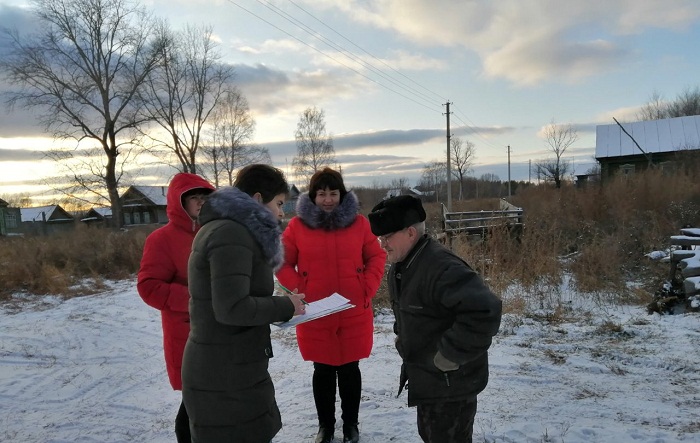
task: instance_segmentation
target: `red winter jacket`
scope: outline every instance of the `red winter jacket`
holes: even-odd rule
[[[371,299],[375,296],[384,273],[386,254],[371,231],[368,220],[357,213],[358,203],[353,192],[345,195],[339,206],[331,214],[326,214],[311,201],[307,194],[301,195],[297,205],[297,216],[290,221],[283,234],[285,253],[284,264],[276,275],[282,285],[291,290],[298,289],[298,293],[304,293],[306,301],[312,302],[337,292],[350,300],[354,308],[312,321],[298,325],[296,329],[299,348],[304,360],[337,366],[369,357],[373,343],[373,312]]]
[[[170,383],[175,390],[182,390],[181,371],[183,352],[189,333],[189,315],[188,311],[189,299],[187,273],[188,261],[194,237],[200,226],[189,217],[182,204],[181,195],[190,190],[200,188],[214,191],[214,187],[198,175],[187,173],[179,173],[174,176],[168,188],[167,201],[167,213],[169,221],[166,225],[156,230],[147,237],[139,270],[137,287],[139,294],[147,304],[161,311],[165,360]]]

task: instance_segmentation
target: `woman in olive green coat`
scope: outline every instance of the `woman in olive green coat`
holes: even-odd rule
[[[301,293],[273,298],[273,273],[281,265],[283,257],[279,224],[288,187],[281,170],[265,165],[252,165],[240,171],[233,187],[223,188],[212,193],[202,208],[199,217],[202,227],[195,238],[189,262],[190,320],[190,333],[185,349],[182,372],[184,402],[188,412],[193,443],[235,442],[244,443],[268,443],[281,428],[281,417],[275,400],[274,387],[268,371],[268,361],[273,355],[270,336],[270,322],[289,320],[293,316],[304,312]]]

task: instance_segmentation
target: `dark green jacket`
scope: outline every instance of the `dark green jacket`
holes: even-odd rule
[[[402,262],[392,265],[388,277],[389,290],[395,318],[396,346],[403,359],[401,389],[408,378],[408,406],[420,404],[474,399],[486,387],[488,380],[488,357],[487,352],[500,325],[502,302],[488,288],[478,274],[474,271],[460,258],[434,240],[424,236]],[[433,359],[438,350],[449,360],[460,365],[456,371],[443,372],[434,365]]]
[[[279,225],[269,210],[236,188],[224,188],[211,194],[200,214],[201,228],[194,241],[188,269],[189,279],[191,328],[183,359],[183,399],[190,418],[193,443],[231,442],[250,443],[268,443],[281,428],[281,417],[275,400],[274,387],[268,371],[268,360],[273,356],[269,323],[291,319],[294,311],[293,303],[286,297],[273,297],[273,270],[281,264],[282,256]]]

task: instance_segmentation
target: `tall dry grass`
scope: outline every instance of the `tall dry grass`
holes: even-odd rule
[[[608,303],[624,299],[646,304],[668,274],[667,267],[644,257],[647,252],[668,249],[670,236],[678,233],[682,226],[700,226],[700,185],[697,181],[699,168],[688,162],[672,176],[655,170],[609,181],[602,185],[579,189],[572,186],[557,189],[547,186],[530,186],[510,199],[512,203],[524,209],[525,228],[517,233],[504,226],[493,230],[487,238],[467,237],[454,239],[453,249],[483,275],[494,291],[503,297],[507,308],[514,311],[536,307],[548,308],[552,312],[561,312],[563,283]],[[137,273],[145,238],[155,227],[118,232],[79,226],[75,232],[44,237],[0,238],[0,297],[22,290],[37,294],[76,294],[90,292],[90,288],[80,283],[89,278],[93,287],[104,279],[118,279]],[[441,232],[441,204],[427,201],[427,228],[432,235]],[[497,200],[453,201],[453,211],[497,209]],[[384,281],[376,299],[378,307],[389,305]]]
[[[105,279],[122,279],[137,272],[146,236],[152,229],[138,229],[126,231],[115,231],[77,225],[74,231],[47,236],[13,237],[0,239],[0,247],[2,251],[0,258],[0,298],[9,296],[12,292],[25,291],[35,294],[51,294],[78,295],[93,292],[100,289],[101,282]],[[90,280],[88,285],[82,284],[85,279]]]
[[[677,234],[682,226],[700,226],[700,186],[694,169],[679,170],[673,175],[654,170],[628,177],[618,177],[602,185],[580,189],[570,186],[560,189],[544,186],[530,187],[511,199],[512,203],[524,209],[525,227],[518,237],[505,227],[493,230],[487,238],[461,238],[453,244],[453,249],[483,275],[495,291],[503,296],[508,309],[520,309],[526,306],[556,310],[569,301],[562,298],[561,287],[565,283],[599,303],[635,302],[646,305],[668,274],[668,265],[651,261],[645,254],[655,250],[669,249],[669,236]]]

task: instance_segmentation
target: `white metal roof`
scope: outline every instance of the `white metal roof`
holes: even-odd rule
[[[137,190],[150,200],[156,205],[161,206],[167,206],[167,196],[168,186],[133,186],[133,188]]]
[[[624,128],[637,142],[644,152],[649,153],[671,152],[682,149],[700,149],[700,116],[688,116],[675,118],[627,123],[621,123]],[[613,124],[596,126],[596,145],[595,158],[603,158],[642,154],[631,138],[623,132],[617,124]]]
[[[49,220],[54,212],[58,206],[56,205],[50,205],[46,206],[37,207],[29,208],[20,208],[21,220],[23,222],[40,222],[45,220]],[[42,217],[42,213],[44,214]]]

